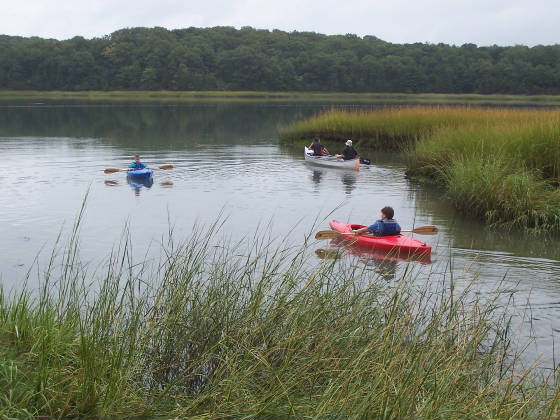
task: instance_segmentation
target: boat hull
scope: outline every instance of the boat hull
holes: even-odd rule
[[[142,169],[140,170],[128,170],[127,173],[127,177],[129,177],[133,179],[140,179],[147,180],[153,177],[153,170],[149,169]]]
[[[390,236],[378,237],[363,235],[341,235],[345,240],[359,246],[382,251],[401,257],[422,255],[428,257],[431,253],[431,246],[424,242],[403,234]],[[331,229],[341,233],[349,233],[355,230],[365,227],[365,225],[344,223],[333,220],[329,222]]]
[[[306,162],[314,165],[326,167],[345,169],[356,169],[356,166],[358,159],[346,160],[332,156],[314,156],[313,151],[305,146],[304,153],[304,157]]]

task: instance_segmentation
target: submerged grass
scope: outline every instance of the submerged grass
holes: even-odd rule
[[[314,135],[343,144],[342,139],[351,138],[362,148],[372,147],[384,150],[404,151],[408,160],[407,174],[422,180],[442,185],[456,208],[465,215],[482,219],[496,227],[525,229],[534,232],[560,231],[560,204],[558,200],[560,180],[560,110],[510,109],[455,107],[409,107],[405,108],[392,108],[376,111],[344,111],[333,109],[317,116],[281,129],[280,134],[284,142],[308,142]]]
[[[0,417],[35,418],[146,418],[518,418],[558,417],[559,391],[555,372],[544,380],[535,370],[522,368],[510,342],[507,308],[498,306],[498,294],[482,302],[466,288],[458,293],[453,282],[436,287],[429,279],[419,278],[410,267],[396,283],[388,283],[372,271],[334,259],[311,267],[306,247],[295,249],[254,239],[214,247],[217,234],[212,227],[208,232],[196,231],[190,240],[180,244],[169,242],[162,250],[162,260],[154,272],[129,260],[128,241],[112,253],[98,284],[79,261],[75,238],[60,260],[54,260],[43,277],[39,293],[26,289],[15,295],[0,294]]]

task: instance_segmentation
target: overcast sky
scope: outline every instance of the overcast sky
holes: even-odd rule
[[[161,26],[170,29],[193,27],[233,26],[237,28],[249,26],[259,29],[278,29],[286,31],[309,31],[327,34],[341,34],[372,35],[391,43],[408,43],[419,42],[455,44],[473,43],[479,45],[550,45],[560,43],[560,0],[328,0],[85,0],[4,0],[0,17],[0,34],[65,39],[80,35],[86,38],[100,37],[121,28]]]

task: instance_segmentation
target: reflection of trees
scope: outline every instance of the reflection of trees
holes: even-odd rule
[[[162,105],[113,105],[12,107],[4,107],[0,113],[0,136],[22,136],[102,138],[107,144],[139,150],[163,147],[167,149],[180,149],[213,144],[254,144],[255,140],[269,142],[276,138],[277,126],[311,114],[317,110],[317,105],[301,106],[281,106],[269,104],[198,104]]]

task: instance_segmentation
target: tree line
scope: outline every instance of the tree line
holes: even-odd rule
[[[353,34],[329,36],[316,33],[259,30],[249,27],[238,29],[229,27],[195,28],[172,30],[157,27],[121,29],[101,38],[85,39],[79,36],[65,41],[0,35],[0,89],[65,90],[230,90],[356,92],[560,94],[560,45],[546,46],[479,47],[473,44],[455,45],[418,43],[412,44],[393,44],[372,36],[359,37]]]

